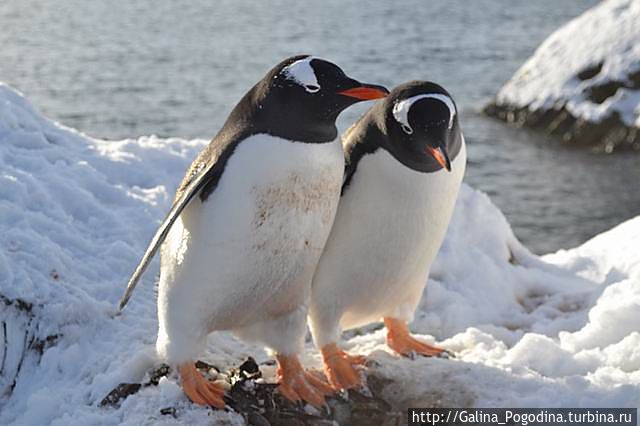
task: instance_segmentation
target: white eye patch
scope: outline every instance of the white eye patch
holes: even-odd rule
[[[423,94],[414,96],[395,103],[392,113],[397,122],[401,125],[402,129],[408,134],[412,134],[413,130],[408,121],[408,114],[411,107],[415,102],[421,99],[429,98],[438,100],[444,103],[447,107],[449,111],[449,117],[448,128],[451,129],[453,125],[453,122],[456,112],[455,106],[451,98],[443,94]]]
[[[310,56],[309,57],[296,61],[283,69],[282,72],[286,78],[294,81],[303,87],[304,87],[307,92],[312,93],[318,92],[321,88],[317,80],[314,70],[310,63],[314,58]]]

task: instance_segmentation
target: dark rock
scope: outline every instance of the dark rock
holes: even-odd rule
[[[163,415],[170,415],[175,418],[177,418],[176,412],[176,408],[174,407],[165,407],[160,410],[160,413]]]
[[[149,372],[150,379],[144,383],[121,383],[114,389],[100,402],[99,406],[103,407],[106,406],[119,406],[120,402],[129,396],[135,394],[142,388],[150,386],[157,386],[161,378],[167,376],[170,372],[170,366],[163,364]]]
[[[121,383],[114,389],[101,401],[99,405],[100,407],[109,406],[116,406],[122,400],[129,396],[138,392],[142,385],[138,383]]]
[[[591,67],[589,67],[578,73],[577,76],[579,79],[583,81],[588,80],[594,77],[599,74],[602,69],[604,63],[603,62],[599,62],[599,63]]]
[[[618,25],[622,28],[637,17],[634,1],[619,5],[606,2],[600,3],[548,37],[525,64],[507,81],[497,95],[483,110],[486,115],[506,122],[517,127],[526,127],[542,131],[557,138],[560,143],[604,153],[611,153],[615,151],[640,151],[637,96],[640,91],[640,60],[633,50],[637,46],[636,33],[627,31],[613,32],[602,38],[584,38],[584,28],[598,28],[604,25]]]
[[[517,107],[507,104],[497,104],[494,100],[482,110],[486,115],[501,120],[518,127],[526,127],[542,131],[556,137],[563,143],[588,148],[595,152],[609,153],[621,150],[640,151],[640,133],[637,128],[628,126],[624,123],[618,113],[614,112],[604,119],[597,123],[577,118],[568,111],[565,105],[556,105],[554,109],[544,110],[532,110],[527,107]]]
[[[255,360],[251,357],[249,357],[246,361],[241,364],[238,369],[248,377],[258,375],[256,374],[261,374],[259,368],[259,367]]]
[[[204,370],[208,372],[211,368],[212,369],[219,373],[221,370],[217,367],[200,360],[196,361],[195,365],[197,369]]]
[[[167,364],[163,364],[157,368],[150,373],[150,378],[148,382],[143,385],[146,386],[151,386],[149,385],[158,386],[159,382],[162,377],[166,377],[170,372],[170,368]]]
[[[1,294],[0,295],[0,300],[7,306],[13,306],[22,312],[31,313],[33,308],[33,304],[25,301],[19,298],[11,299]]]
[[[40,319],[42,304],[34,304],[18,298],[13,299],[0,294],[0,302],[3,306],[0,310],[0,355],[0,398],[10,396],[15,388],[20,373],[24,370],[34,368],[40,361],[45,350],[57,343],[62,335],[58,334],[42,336],[38,326]]]
[[[59,333],[54,335],[49,335],[43,339],[39,339],[35,338],[30,345],[29,348],[34,350],[40,355],[42,355],[46,349],[50,347],[55,345],[61,336]]]
[[[627,87],[634,89],[640,89],[640,68],[636,71],[631,73],[627,76]]]
[[[393,426],[402,424],[403,411],[393,406],[381,396],[385,388],[391,381],[386,378],[378,376],[371,372],[367,378],[368,383],[367,388],[360,391],[351,391],[328,397],[326,407],[322,410],[313,409],[301,403],[293,403],[284,398],[278,393],[276,384],[264,382],[258,365],[253,358],[249,358],[238,367],[231,369],[226,375],[231,387],[225,396],[225,401],[229,407],[243,416],[247,424],[259,426],[279,425],[303,426],[346,425],[366,425]],[[149,372],[150,379],[144,383],[121,383],[101,401],[100,406],[118,406],[122,400],[148,386],[157,386],[161,377],[166,376],[171,371],[167,365],[162,365]],[[178,417],[175,407],[167,407],[160,410],[160,414]],[[204,373],[215,367],[203,362],[198,362],[197,367]]]
[[[245,418],[248,424],[252,426],[270,426],[271,424],[265,417],[260,414],[256,412],[250,412]]]
[[[384,385],[384,380],[370,377],[374,386],[369,386],[369,392],[350,391],[344,395],[331,396],[327,398],[327,407],[323,410],[307,410],[303,404],[295,404],[283,398],[277,391],[277,385],[255,380],[261,376],[253,359],[249,359],[237,369],[231,370],[229,380],[233,385],[228,395],[227,401],[230,407],[242,414],[248,424],[271,425],[302,425],[311,426],[329,425],[336,421],[339,425],[378,424],[396,425],[399,413],[380,396]]]
[[[624,83],[616,81],[610,81],[598,85],[594,85],[588,88],[585,92],[587,99],[597,104],[601,104],[609,98],[615,95],[620,87],[625,87]]]

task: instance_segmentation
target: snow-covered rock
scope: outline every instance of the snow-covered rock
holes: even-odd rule
[[[640,0],[606,0],[564,25],[545,40],[531,57],[500,90],[494,100],[484,109],[487,114],[515,124],[544,129],[568,142],[593,147],[608,153],[620,148],[640,149]]]
[[[122,315],[115,316],[115,307],[130,275],[156,226],[169,207],[174,190],[191,159],[207,141],[148,137],[111,142],[94,139],[52,122],[38,114],[20,94],[0,84],[0,373],[0,424],[91,424],[208,423],[243,424],[241,415],[196,407],[187,401],[174,374],[160,379],[157,386],[148,386],[113,407],[100,407],[101,400],[120,383],[142,382],[159,363],[154,352],[156,321],[154,285],[157,259]],[[505,218],[485,194],[464,186],[445,242],[436,262],[412,329],[428,340],[436,340],[457,354],[456,359],[401,359],[389,353],[384,343],[384,331],[375,326],[351,333],[346,345],[352,351],[370,355],[377,362],[369,373],[384,378],[384,394],[396,406],[640,406],[640,216],[574,249],[536,258],[516,240]],[[236,365],[251,354],[261,364],[269,358],[261,348],[245,344],[224,333],[211,335],[204,360],[222,368]],[[309,341],[303,363],[318,367],[320,358]],[[261,365],[265,375],[273,378],[273,366]]]

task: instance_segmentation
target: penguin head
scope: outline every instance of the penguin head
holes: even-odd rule
[[[338,114],[348,107],[358,102],[382,98],[390,93],[384,86],[362,83],[346,75],[342,69],[333,63],[322,59],[307,55],[301,55],[289,58],[285,60],[275,68],[275,75],[271,83],[272,95],[315,114],[318,119],[331,118],[336,119]]]
[[[432,170],[445,169],[451,172],[451,163],[450,156],[453,150],[458,149],[462,137],[458,119],[458,113],[455,103],[447,91],[436,83],[421,81],[413,81],[402,85],[395,88],[384,102],[385,118],[385,125],[391,146],[387,147],[394,152],[395,156],[422,169],[426,167]]]
[[[335,138],[337,133],[335,122],[339,114],[348,107],[358,102],[386,97],[389,92],[384,86],[362,83],[346,75],[340,67],[328,61],[307,55],[289,57],[277,65],[254,88],[253,103],[261,116],[266,117],[271,126],[270,130],[280,136],[287,136],[298,140],[305,135],[307,139],[318,135]]]

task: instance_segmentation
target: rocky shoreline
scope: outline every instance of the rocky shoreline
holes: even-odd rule
[[[631,151],[640,152],[640,128],[625,125],[618,112],[614,112],[607,118],[599,122],[593,122],[575,116],[564,105],[551,109],[531,109],[527,106],[521,107],[509,104],[499,104],[494,100],[485,106],[482,111],[487,116],[498,119],[516,127],[524,127],[545,132],[556,137],[563,143],[579,147],[586,147],[597,153],[612,153],[616,151]]]
[[[601,3],[558,29],[545,40],[535,52],[504,85],[490,103],[484,107],[483,113],[490,117],[499,119],[517,127],[524,127],[543,131],[558,138],[561,142],[578,147],[585,147],[597,152],[631,151],[640,152],[640,47],[640,26],[636,25],[640,17],[640,4],[632,0],[613,0]]]
[[[225,400],[229,408],[240,414],[248,425],[265,426],[273,425],[294,426],[327,426],[336,424],[353,425],[375,424],[381,426],[396,426],[404,423],[405,415],[404,410],[393,406],[383,398],[384,387],[390,379],[374,374],[367,376],[367,387],[360,391],[350,391],[327,398],[327,406],[322,411],[304,404],[295,404],[283,398],[276,390],[276,384],[264,382],[258,365],[251,357],[239,366],[223,374],[214,366],[198,360],[196,367],[209,378],[213,375],[227,383],[227,394]],[[148,380],[142,383],[121,383],[108,394],[99,405],[104,408],[119,406],[126,398],[149,386],[158,386],[160,379],[172,373],[170,368],[164,364],[148,373]],[[158,418],[168,417],[178,419],[184,410],[184,406],[170,406],[160,409]]]

